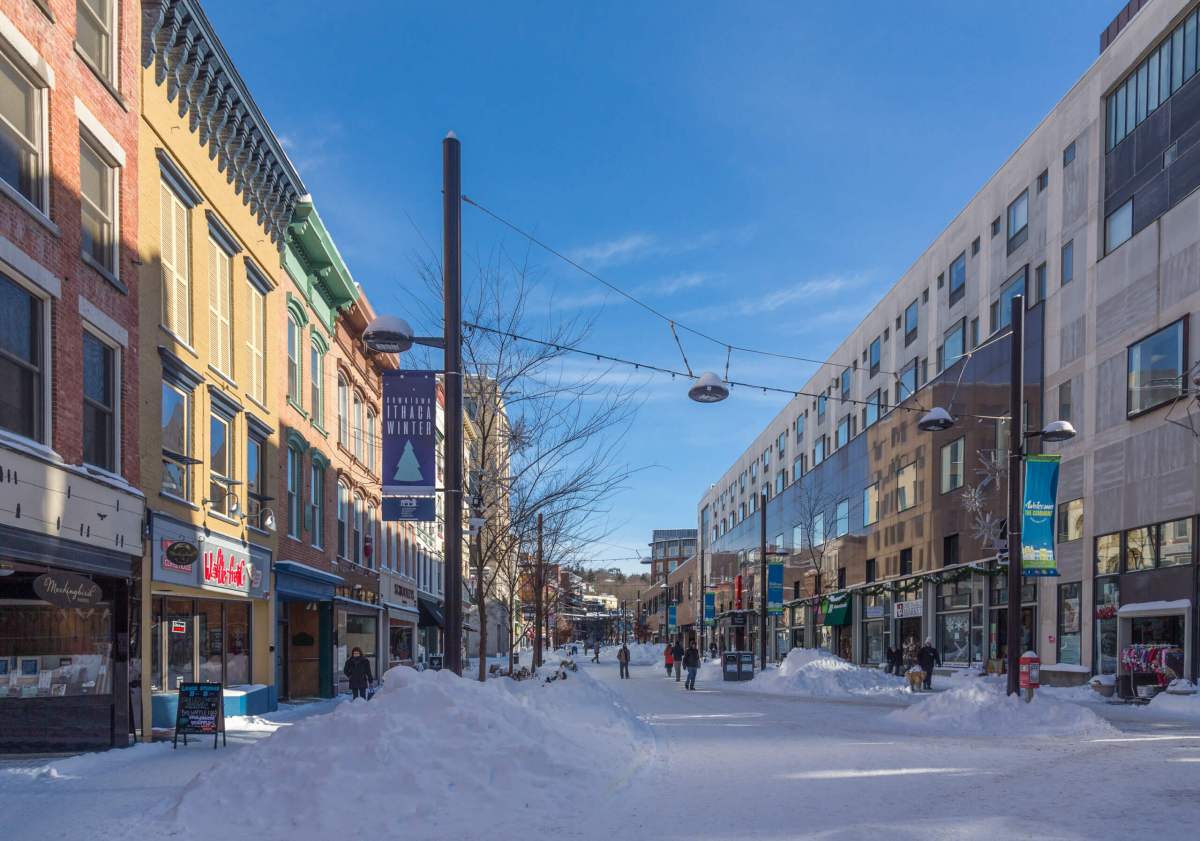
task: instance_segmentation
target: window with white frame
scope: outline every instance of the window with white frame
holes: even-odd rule
[[[287,328],[287,364],[288,368],[287,381],[287,399],[295,405],[299,406],[301,401],[302,364],[300,346],[302,334],[302,329],[294,314],[289,313]]]
[[[360,396],[356,390],[353,395],[353,452],[356,459],[361,462],[363,461],[363,404]]]
[[[310,409],[312,422],[319,427],[323,427],[324,419],[323,409],[324,403],[323,397],[324,393],[323,386],[323,355],[319,345],[315,340],[310,343]]]
[[[339,370],[337,382],[337,395],[338,407],[337,430],[338,443],[345,447],[349,447],[348,426],[349,409],[348,405],[349,395],[349,386],[344,376]]]
[[[0,390],[0,428],[41,442],[45,435],[45,301],[8,277],[0,274],[0,355],[0,381],[5,385]]]
[[[41,212],[47,213],[44,158],[46,145],[45,114],[46,91],[42,86],[4,51],[0,49],[0,179]]]
[[[901,468],[897,473],[897,511],[903,511],[913,507],[916,503],[916,464],[912,463]]]
[[[261,517],[264,503],[267,499],[267,490],[265,457],[266,443],[261,431],[256,432],[252,426],[247,436],[246,463],[247,497],[245,506],[249,524],[256,528],[262,529]]]
[[[300,539],[301,533],[302,455],[295,446],[287,446],[287,489],[288,535],[296,540]]]
[[[373,570],[376,565],[376,543],[377,539],[376,518],[376,510],[373,503],[367,503],[365,508],[364,519],[363,556],[364,565]]]
[[[77,0],[76,31],[76,41],[79,51],[100,77],[111,85],[115,85],[117,77],[116,70],[116,52],[115,41],[117,0]]]
[[[210,236],[208,240],[209,258],[209,327],[210,359],[216,368],[227,377],[233,377],[232,346],[232,257],[220,243]]]
[[[317,548],[322,548],[324,543],[324,495],[325,473],[323,465],[317,460],[313,459],[311,466],[309,510],[311,544]]]
[[[366,462],[369,472],[373,474],[377,473],[377,442],[376,437],[377,417],[373,408],[368,407],[366,411],[366,428],[364,432],[366,445]]]
[[[189,207],[179,195],[165,182],[160,182],[160,261],[162,280],[162,325],[188,345],[191,341],[190,263],[189,252]]]
[[[337,556],[344,559],[349,557],[350,549],[348,543],[350,536],[350,492],[345,483],[339,481],[337,488],[337,507],[336,511],[337,517]]]
[[[163,472],[161,486],[162,492],[185,500],[190,498],[191,467],[195,460],[191,457],[191,392],[165,380],[162,384],[161,403],[161,425]]]
[[[265,403],[265,354],[264,349],[266,296],[262,289],[251,280],[248,284],[248,304],[246,335],[246,345],[249,362],[249,394],[261,403]]]
[[[232,419],[222,413],[214,411],[210,416],[209,439],[209,480],[208,505],[210,511],[223,516],[229,516],[231,512],[229,502],[230,487],[234,484],[233,475],[233,451]]]
[[[363,554],[362,550],[364,502],[362,498],[356,494],[353,498],[352,525],[353,531],[351,549],[351,560],[357,564],[361,564],[363,560]]]
[[[947,493],[958,488],[962,487],[964,479],[964,463],[965,437],[961,437],[941,447],[941,493]]]
[[[116,445],[118,354],[117,349],[86,328],[82,333],[83,413],[83,462],[110,472],[116,472],[117,449]]]
[[[116,214],[119,178],[117,165],[85,131],[80,132],[81,253],[84,259],[112,276],[118,275],[118,246]]]

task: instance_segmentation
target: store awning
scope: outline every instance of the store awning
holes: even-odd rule
[[[423,628],[433,627],[444,628],[444,618],[442,612],[441,605],[431,600],[419,596],[418,600],[419,616],[418,627]]]
[[[410,619],[419,615],[419,609],[406,605],[394,603],[384,600],[383,605],[387,608],[390,613],[404,614],[404,619]]]
[[[823,624],[826,626],[840,626],[850,624],[850,601],[847,599],[839,604],[830,604],[826,610]]]
[[[275,588],[278,596],[285,599],[296,599],[318,601],[327,601],[333,598],[336,587],[345,582],[341,576],[318,569],[299,562],[287,560],[277,560],[275,564]]]

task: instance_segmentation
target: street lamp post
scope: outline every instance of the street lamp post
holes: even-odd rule
[[[1024,431],[1024,295],[1017,295],[1011,299],[1011,350],[1009,428],[1009,466],[1007,512],[1008,583],[1006,645],[1007,695],[1019,693],[1019,667],[1021,652],[1021,592],[1023,579],[1021,537],[1023,466],[1025,458],[1025,438],[1041,437],[1043,441],[1060,442],[1073,438],[1077,433],[1069,421],[1057,420],[1045,425],[1041,431]],[[919,420],[918,429],[929,432],[949,430],[957,422],[947,408],[934,407]]]
[[[760,494],[760,568],[759,572],[760,582],[760,603],[759,607],[760,619],[759,625],[760,643],[760,670],[765,669],[767,661],[767,600],[768,596],[767,573],[767,510],[768,496],[765,488]]]

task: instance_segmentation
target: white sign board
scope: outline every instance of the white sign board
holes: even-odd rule
[[[923,601],[919,599],[911,601],[897,602],[894,605],[894,619],[914,618],[923,616]]]

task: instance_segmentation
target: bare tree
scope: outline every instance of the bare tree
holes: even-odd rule
[[[482,522],[472,537],[470,556],[475,608],[479,610],[479,678],[486,679],[487,609],[501,583],[506,591],[499,594],[512,618],[511,588],[517,581],[521,550],[535,544],[538,514],[543,516],[543,544],[546,563],[566,564],[582,557],[586,546],[608,536],[611,500],[625,485],[633,470],[620,457],[619,441],[633,422],[638,406],[629,383],[608,368],[573,365],[575,353],[589,334],[590,323],[577,318],[560,318],[548,307],[544,317],[530,317],[532,284],[528,257],[515,262],[502,250],[489,260],[478,261],[474,285],[464,291],[463,387],[470,445],[467,481],[470,514]],[[440,294],[441,273],[436,263],[429,259],[417,266],[427,285]]]
[[[800,566],[811,566],[818,576],[818,585],[823,580],[827,561],[836,557],[830,536],[833,525],[834,507],[833,495],[812,473],[801,477],[799,490],[794,494],[794,511],[799,539],[793,549],[793,557],[798,558]]]

